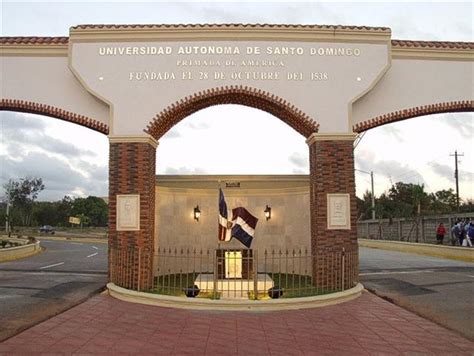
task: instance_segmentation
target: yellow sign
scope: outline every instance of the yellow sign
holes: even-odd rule
[[[69,223],[74,224],[80,224],[80,218],[74,217],[69,217]]]

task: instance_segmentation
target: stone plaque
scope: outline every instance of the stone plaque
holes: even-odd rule
[[[117,224],[116,231],[136,231],[140,230],[140,195],[117,195]]]
[[[225,278],[242,278],[242,251],[226,251],[225,254]]]
[[[327,219],[328,229],[332,230],[341,229],[346,230],[350,230],[351,226],[350,221],[350,198],[349,194],[327,194]]]

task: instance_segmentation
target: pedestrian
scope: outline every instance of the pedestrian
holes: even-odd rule
[[[459,219],[453,227],[452,227],[451,231],[455,238],[456,239],[459,241],[460,246],[462,246],[462,242],[461,227],[461,223]]]
[[[438,226],[436,232],[436,236],[437,244],[443,244],[444,236],[446,233],[446,228],[445,228],[443,223],[441,222]]]
[[[454,232],[454,229],[456,225],[456,223],[455,223],[451,226],[450,231],[450,241],[452,246],[455,246],[458,239]]]
[[[467,241],[464,241],[466,237],[467,233],[466,226],[467,228],[467,220],[466,222],[463,218],[460,222],[459,226],[460,232],[460,246],[467,246]]]
[[[473,247],[472,242],[474,239],[474,223],[471,219],[471,222],[469,223],[466,235],[465,240],[463,243],[463,246],[468,247],[466,246]]]

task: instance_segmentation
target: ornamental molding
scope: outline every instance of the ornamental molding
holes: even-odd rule
[[[136,135],[132,136],[122,135],[108,135],[110,144],[115,143],[143,143],[148,144],[156,148],[158,147],[158,141],[151,136],[149,135]]]
[[[307,138],[306,143],[310,146],[314,143],[320,141],[354,141],[358,135],[354,133],[313,133],[312,135]]]
[[[106,135],[109,133],[109,126],[91,118],[64,110],[53,106],[21,100],[9,99],[0,99],[0,110],[22,112],[43,115],[63,120],[83,126]]]
[[[175,125],[183,119],[193,113],[205,108],[216,105],[227,104],[239,104],[259,109],[267,112],[275,116],[287,124],[305,137],[309,137],[313,133],[318,131],[319,125],[307,115],[280,97],[271,94],[262,90],[245,86],[226,86],[202,91],[184,98],[172,104],[162,111],[152,119],[144,131],[153,137],[158,140]]]
[[[467,100],[465,101],[458,101],[438,103],[434,104],[421,106],[397,111],[379,116],[359,123],[353,126],[353,131],[359,133],[378,126],[411,118],[421,116],[433,114],[455,112],[470,112],[474,111],[474,100]]]

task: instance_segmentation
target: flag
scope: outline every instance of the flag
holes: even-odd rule
[[[229,227],[229,225],[227,205],[225,201],[224,195],[221,188],[219,188],[219,206],[218,229],[218,239],[221,241],[230,241],[231,237],[231,231]]]
[[[255,231],[258,219],[251,214],[243,207],[239,207],[232,210],[232,218],[233,226],[231,232],[231,236],[237,239],[244,245],[248,248],[250,248]]]

